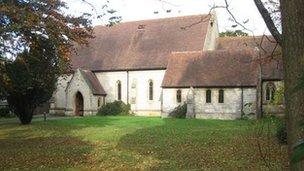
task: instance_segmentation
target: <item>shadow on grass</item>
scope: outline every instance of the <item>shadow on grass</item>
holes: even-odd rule
[[[152,158],[158,162],[153,162],[148,168],[154,170],[172,169],[176,170],[183,169],[217,169],[221,170],[226,169],[242,169],[240,170],[255,169],[269,169],[261,162],[259,154],[252,140],[252,129],[248,128],[249,121],[227,121],[205,120],[191,120],[165,119],[165,124],[158,126],[138,130],[121,138],[117,146],[118,149],[136,153],[148,160]],[[286,151],[279,145],[274,145],[270,151],[274,150],[270,160],[274,163],[273,168],[282,168],[286,164],[280,155]]]
[[[116,118],[94,119],[87,117],[83,118],[76,118],[57,120],[51,120],[46,122],[42,121],[36,121],[29,125],[22,125],[18,123],[5,123],[0,125],[0,170],[15,169],[36,169],[69,168],[86,166],[89,162],[90,153],[94,150],[95,144],[89,141],[84,140],[81,136],[75,135],[75,130],[80,131],[88,127],[103,127],[111,124]]]
[[[34,169],[70,167],[74,167],[78,165],[86,164],[88,162],[87,157],[88,153],[93,149],[93,145],[89,143],[73,137],[36,137],[38,138],[18,139],[0,139],[0,170],[15,169]]]

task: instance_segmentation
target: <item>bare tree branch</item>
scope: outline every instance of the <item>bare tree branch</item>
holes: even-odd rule
[[[268,11],[265,7],[262,1],[260,0],[254,0],[255,4],[259,11],[261,15],[264,20],[267,27],[279,45],[282,45],[282,36],[280,32],[279,32],[272,19],[269,12]]]

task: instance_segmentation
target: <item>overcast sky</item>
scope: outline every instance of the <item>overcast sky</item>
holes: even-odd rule
[[[116,14],[117,15],[122,17],[122,22],[159,18],[179,16],[199,14],[205,14],[209,12],[211,6],[216,5],[220,5],[224,4],[224,0],[154,0],[110,0],[109,7],[118,11]],[[228,0],[231,10],[239,22],[245,21],[249,19],[249,22],[245,24],[247,28],[253,31],[255,35],[263,34],[264,33],[269,34],[265,25],[253,1],[254,0]],[[76,15],[82,12],[95,13],[90,6],[82,2],[82,0],[65,0],[68,4],[69,8],[69,12]],[[221,31],[232,29],[233,22],[229,20],[230,16],[225,9],[216,9],[219,21],[219,27]],[[86,0],[96,7],[98,14],[102,13],[102,7],[105,3],[106,0]],[[107,16],[102,19],[97,19],[96,16],[92,16],[94,26],[104,24],[107,20]],[[167,10],[172,10],[168,14]],[[242,29],[241,27],[237,27],[237,29]],[[156,15],[155,12],[159,12]]]

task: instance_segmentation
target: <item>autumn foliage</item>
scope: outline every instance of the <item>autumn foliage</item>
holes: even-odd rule
[[[61,74],[69,71],[69,57],[74,44],[87,44],[89,38],[93,38],[90,20],[88,20],[89,14],[85,14],[81,16],[77,17],[65,14],[63,11],[66,7],[65,3],[60,0],[0,0],[0,55],[3,60],[0,64],[0,78],[1,94],[5,94],[9,104],[13,111],[20,119],[23,125],[31,122],[34,109],[40,104],[49,100],[55,88],[57,77]]]

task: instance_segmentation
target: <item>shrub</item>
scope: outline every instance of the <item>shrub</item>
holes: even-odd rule
[[[277,129],[276,136],[276,137],[279,143],[283,144],[287,144],[287,128],[285,123],[282,124],[281,123]]]
[[[9,108],[10,107],[4,106],[0,106],[0,117],[9,118],[10,117],[14,117],[13,113],[12,115]]]
[[[130,112],[130,105],[128,104],[123,103],[125,102],[119,101],[113,101],[115,102],[105,104],[104,106],[100,108],[97,114],[98,115],[104,116],[111,115],[128,115],[132,114]]]
[[[241,116],[240,120],[245,120],[254,119],[255,117],[255,113],[251,112],[253,111],[253,103],[246,103],[244,106],[242,114],[241,112]]]
[[[169,113],[169,116],[175,118],[186,118],[187,108],[187,104],[182,104],[184,105],[180,105],[176,107],[173,111]]]
[[[255,113],[251,113],[245,114],[247,113],[242,113],[241,116],[242,117],[238,119],[243,120],[250,120],[255,119],[255,115],[256,117]]]

